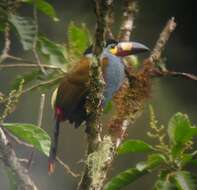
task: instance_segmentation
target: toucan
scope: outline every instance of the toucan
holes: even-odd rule
[[[49,173],[53,173],[55,166],[55,162],[57,151],[58,139],[59,133],[60,123],[67,120],[71,123],[77,128],[84,122],[87,122],[90,115],[86,111],[85,103],[90,90],[89,81],[89,71],[91,62],[93,54],[93,49],[91,45],[84,53],[81,59],[73,68],[69,73],[67,73],[60,83],[58,88],[57,88],[54,106],[55,123],[53,131],[53,136],[51,145],[49,158],[48,165],[48,169]],[[140,43],[136,42],[119,42],[115,40],[107,40],[100,57],[100,61],[102,68],[103,77],[105,82],[104,94],[104,99],[101,106],[105,106],[112,98],[122,85],[126,75],[125,72],[125,67],[122,59],[123,57],[148,51],[148,47]]]

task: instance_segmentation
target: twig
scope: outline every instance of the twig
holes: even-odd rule
[[[3,68],[36,68],[40,67],[36,64],[31,64],[23,63],[20,63],[16,64],[8,64],[4,65],[2,64],[0,65],[0,69]],[[42,67],[50,69],[60,69],[58,66],[41,64],[42,66]]]
[[[175,29],[176,27],[175,19],[173,16],[167,23],[160,35],[152,52],[151,53],[149,58],[150,62],[154,63],[155,64],[160,60],[162,52],[171,34]]]
[[[133,0],[125,0],[124,3],[124,4],[123,21],[121,26],[120,31],[118,38],[121,41],[128,41],[130,40],[131,32],[133,31],[134,21],[134,17],[138,11],[137,7],[137,3]]]
[[[36,89],[42,86],[49,85],[47,84],[52,84],[64,77],[66,75],[61,75],[57,77],[50,80],[45,81],[37,83],[31,86],[26,88],[26,89],[23,90],[21,94],[24,94],[31,91]],[[4,99],[0,101],[0,103],[3,103],[7,101],[9,99],[7,98],[2,98]]]
[[[153,76],[151,77],[163,77],[167,76],[176,77],[182,77],[186,79],[197,81],[197,76],[193,74],[182,72],[171,71],[167,70],[163,71],[158,69],[154,69],[156,70],[153,70],[151,75]]]
[[[31,86],[27,88],[22,91],[22,94],[24,94],[28,92],[38,88],[45,85],[51,84],[57,81],[63,77],[65,75],[61,75],[53,79],[41,82]]]
[[[38,35],[38,24],[37,9],[35,4],[33,7],[33,14],[35,22],[35,33],[36,33],[33,44],[32,51],[36,61],[42,72],[42,73],[46,75],[46,70],[45,72],[44,66],[43,68],[38,54],[36,49],[37,45]]]
[[[79,175],[81,174],[73,172],[68,165],[63,162],[59,157],[56,157],[56,159],[60,165],[64,168],[66,172],[76,178],[81,176]]]
[[[38,118],[37,124],[40,129],[42,125],[42,124],[44,109],[44,107],[46,94],[41,94],[40,105],[39,109]],[[34,150],[33,150],[30,155],[29,162],[28,161],[27,165],[28,171],[31,167],[34,155]]]
[[[10,184],[12,184],[14,185],[14,189],[19,190],[37,190],[37,187],[27,173],[26,169],[20,164],[20,159],[17,158],[15,152],[10,145],[8,141],[2,128],[0,126],[0,150],[1,158],[0,160],[2,161],[9,176]]]
[[[45,102],[46,94],[41,94],[40,106],[39,110],[38,119],[37,125],[39,125],[37,126],[41,128],[42,127],[42,123],[44,110],[44,106]]]
[[[0,57],[0,64],[6,59],[7,59],[8,54],[9,54],[11,42],[10,39],[10,26],[8,22],[5,24],[4,39],[4,43],[5,43],[4,47],[2,51],[2,53]]]
[[[159,38],[151,54],[148,59],[144,61],[144,68],[149,68],[150,74],[153,77],[171,76],[176,77],[183,77],[187,79],[194,80],[196,81],[197,80],[197,76],[194,75],[189,73],[179,72],[174,71],[170,71],[166,69],[164,70],[157,68],[154,67],[159,61],[161,57],[161,54],[169,38],[171,33],[175,30],[176,26],[175,20],[173,16],[167,23],[165,27],[161,33]],[[152,68],[151,68],[147,65],[152,64]]]

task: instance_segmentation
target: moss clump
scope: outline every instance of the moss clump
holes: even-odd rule
[[[94,152],[88,155],[88,157],[86,163],[89,169],[89,174],[91,177],[93,181],[92,180],[92,185],[93,185],[100,184],[98,183],[102,180],[100,179],[106,177],[104,176],[102,171],[104,171],[104,167],[106,166],[106,163],[110,162],[111,158],[111,154],[113,154],[113,145],[112,140],[110,136],[104,136],[103,141],[100,143],[98,148],[97,151]]]

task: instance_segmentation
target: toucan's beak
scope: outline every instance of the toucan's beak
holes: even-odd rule
[[[117,56],[121,56],[122,57],[130,55],[132,55],[145,52],[150,50],[149,49],[147,46],[146,46],[140,43],[136,42],[119,42],[115,48],[117,50],[114,50],[114,54]]]

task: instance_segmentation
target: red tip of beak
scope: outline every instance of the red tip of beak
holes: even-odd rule
[[[48,165],[48,174],[50,175],[54,173],[55,169],[55,163],[49,162]]]

